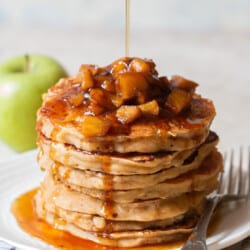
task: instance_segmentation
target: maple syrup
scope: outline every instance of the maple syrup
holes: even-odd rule
[[[33,236],[42,240],[58,249],[67,250],[131,250],[172,250],[177,248],[184,244],[181,241],[177,242],[161,245],[138,247],[130,248],[122,248],[105,246],[95,243],[91,241],[82,239],[71,234],[65,231],[62,231],[54,228],[50,225],[37,217],[34,207],[34,202],[33,204],[34,197],[38,190],[37,188],[27,192],[20,196],[13,202],[11,210],[16,219],[18,224],[24,231]]]
[[[104,199],[104,203],[103,207],[104,211],[104,218],[108,218],[109,219],[103,231],[103,236],[108,235],[113,232],[113,227],[111,219],[116,216],[113,212],[113,196],[112,192],[113,188],[113,177],[110,173],[110,158],[106,156],[103,156],[102,159],[102,164],[104,191],[104,195],[105,195]]]
[[[126,10],[125,17],[126,20],[125,25],[125,53],[126,57],[129,57],[129,49],[130,45],[129,47],[130,39],[130,0],[125,0],[125,12]]]

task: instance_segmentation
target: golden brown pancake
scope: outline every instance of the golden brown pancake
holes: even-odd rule
[[[127,175],[150,174],[156,173],[162,170],[174,167],[180,166],[190,157],[198,158],[196,166],[211,152],[218,142],[218,137],[214,132],[210,132],[205,142],[197,148],[194,148],[190,150],[169,152],[162,152],[150,154],[113,154],[109,155],[103,154],[96,154],[89,152],[80,150],[70,145],[51,141],[42,136],[39,139],[40,146],[38,160],[40,166],[45,169],[51,168],[56,164],[57,171],[62,166],[66,166],[81,170],[89,170],[104,173],[108,170],[108,174],[119,175]],[[193,168],[186,168],[187,170],[191,170]],[[90,177],[92,173],[86,174]],[[109,167],[105,169],[104,165]],[[125,179],[123,183],[127,183]],[[180,173],[183,173],[180,168]]]
[[[108,220],[100,216],[77,212],[61,208],[52,203],[48,203],[43,200],[40,193],[38,193],[35,200],[36,208],[38,212],[40,218],[46,218],[48,213],[58,218],[59,219],[54,221],[54,224],[69,222],[69,223],[76,224],[78,227],[88,231],[97,232],[111,231],[115,232],[124,231],[130,231],[150,229],[159,228],[157,229],[162,229],[180,222],[185,219],[191,217],[198,217],[203,208],[203,202],[199,207],[184,214],[179,215],[171,218],[162,220],[144,221],[132,221],[112,220]]]
[[[55,180],[63,183],[70,188],[94,197],[105,199],[106,192],[110,190],[105,190],[107,181],[112,181],[112,200],[122,202],[126,201],[128,202],[137,199],[143,200],[145,199],[173,197],[179,194],[193,190],[202,190],[206,188],[206,184],[212,187],[216,187],[218,173],[222,170],[220,154],[214,151],[205,158],[200,158],[196,157],[193,161],[188,164],[172,168],[153,174],[149,174],[125,176],[110,175],[93,172],[90,173],[85,171],[72,169],[72,168],[56,166],[49,170]]]
[[[45,95],[44,100],[45,106],[38,112],[38,132],[55,141],[72,145],[80,149],[88,151],[105,152],[117,152],[121,153],[134,152],[143,152],[147,153],[160,151],[163,150],[178,151],[190,149],[198,146],[203,142],[204,142],[208,134],[210,125],[215,115],[214,107],[211,101],[197,97],[192,102],[192,108],[185,118],[175,119],[154,118],[154,120],[149,120],[143,119],[131,125],[129,134],[125,135],[121,134],[115,135],[107,135],[104,137],[86,137],[81,134],[81,122],[84,116],[80,117],[83,111],[78,115],[80,116],[71,121],[66,120],[66,123],[62,117],[59,121],[55,118],[52,119],[51,114],[46,109],[50,102],[46,102],[47,98],[51,98]],[[199,112],[204,113],[206,117],[199,117],[200,113],[195,109],[199,106]],[[65,112],[69,115],[70,109],[65,108]],[[56,110],[56,104],[52,103],[53,106]]]
[[[191,217],[180,222],[165,228],[158,227],[158,229],[145,229],[133,230],[129,229],[124,231],[119,232],[115,231],[111,233],[108,231],[103,231],[99,233],[84,229],[78,226],[73,218],[73,223],[69,220],[65,221],[51,212],[46,212],[44,216],[39,215],[41,211],[39,207],[37,209],[38,215],[50,224],[54,226],[55,228],[70,232],[72,234],[82,238],[90,240],[103,245],[121,247],[131,247],[143,245],[150,245],[154,244],[165,243],[173,241],[177,241],[186,237],[191,233],[195,224],[197,220],[195,217]],[[91,229],[92,223],[88,224],[90,230]]]
[[[222,165],[221,156],[218,152],[213,152],[204,160],[198,169],[189,172],[181,175],[176,178],[170,179],[165,180],[156,184],[152,184],[141,188],[120,190],[112,190],[110,195],[112,195],[112,201],[120,203],[129,203],[138,200],[142,201],[151,199],[160,198],[162,199],[175,197],[187,192],[198,191],[210,191],[217,188],[217,178],[222,169]],[[81,186],[72,184],[68,181],[62,181],[71,189],[99,199],[105,200],[108,191],[97,189],[83,187],[84,183],[81,183]],[[145,175],[139,175],[137,179],[141,179],[140,181],[142,184],[142,179],[145,179]],[[130,186],[133,186],[133,181],[131,181]]]
[[[38,113],[38,122],[37,129],[39,133],[54,141],[73,145],[77,148],[88,151],[103,152],[118,152],[122,153],[135,152],[179,151],[190,149],[199,146],[207,137],[210,125],[215,115],[215,110],[212,102],[194,93],[197,84],[193,83],[181,77],[174,77],[170,81],[165,77],[160,77],[155,69],[155,65],[151,62],[146,62],[149,68],[145,71],[131,70],[130,66],[137,58],[124,58],[118,65],[124,64],[126,68],[116,73],[117,61],[103,69],[91,66],[84,66],[77,76],[61,80],[58,84],[49,89],[48,93],[43,96],[43,104]]]

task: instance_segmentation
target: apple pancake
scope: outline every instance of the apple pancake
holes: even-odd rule
[[[221,156],[218,152],[214,151],[193,169],[194,161],[186,165],[168,169],[163,172],[161,171],[155,174],[143,175],[123,176],[109,175],[95,172],[91,172],[91,176],[89,175],[85,176],[85,172],[68,168],[60,171],[60,168],[49,170],[54,179],[68,186],[72,189],[95,197],[104,199],[109,187],[106,182],[112,180],[112,198],[118,202],[128,202],[137,199],[141,200],[155,198],[157,197],[162,198],[172,197],[182,193],[191,191],[192,190],[199,191],[206,189],[206,185],[212,187],[216,187],[218,174],[221,172],[222,166],[222,161]],[[101,179],[96,176],[101,176]],[[184,167],[185,171],[182,170]]]
[[[45,169],[49,169],[56,163],[61,166],[66,166],[82,170],[90,170],[98,172],[105,173],[104,165],[108,165],[107,169],[109,174],[118,175],[149,174],[158,172],[164,169],[180,166],[190,157],[196,156],[195,157],[199,165],[202,161],[213,149],[218,144],[218,137],[215,133],[210,131],[210,132],[204,143],[197,148],[194,148],[190,150],[169,152],[161,152],[150,154],[141,154],[135,153],[125,154],[98,154],[80,150],[70,145],[51,141],[43,136],[40,136],[39,141],[40,148],[39,149],[38,161],[40,166]],[[187,168],[187,170],[191,170],[191,168]]]
[[[77,165],[70,167],[65,166],[53,161],[48,158],[46,153],[39,157],[38,161],[41,167],[50,171],[53,176],[58,180],[68,185],[73,185],[93,189],[105,190],[110,187],[106,185],[107,181],[112,180],[112,190],[129,190],[141,188],[145,189],[154,186],[167,180],[173,179],[177,177],[182,174],[186,173],[190,171],[198,168],[202,162],[214,149],[214,141],[203,145],[196,151],[190,156],[186,159],[182,159],[182,165],[178,166],[174,166],[164,169],[152,174],[151,174],[149,170],[149,174],[142,174],[124,175],[124,172],[122,172],[118,175],[107,173],[103,173],[101,168],[98,172],[93,166],[91,171],[91,165],[89,165],[90,170],[83,170],[76,168],[83,165]],[[106,170],[111,169],[110,165],[105,165]]]
[[[161,220],[143,221],[131,221],[113,220],[109,220],[97,215],[82,213],[64,209],[56,206],[55,203],[48,203],[43,200],[40,192],[36,194],[35,202],[36,210],[40,218],[45,218],[48,213],[60,219],[59,222],[55,221],[54,224],[59,223],[65,223],[65,221],[70,223],[75,224],[79,227],[85,230],[96,232],[100,232],[110,230],[114,232],[120,231],[153,229],[154,228],[163,229],[169,226],[180,222],[185,219],[190,217],[194,217],[198,218],[203,208],[203,202],[197,208],[196,206],[195,210],[191,210],[184,214],[179,215],[171,218]]]
[[[129,203],[140,199],[140,201],[158,198],[164,199],[178,196],[188,192],[199,191],[211,191],[217,188],[218,184],[218,176],[222,169],[222,162],[221,155],[217,152],[213,152],[207,156],[198,169],[193,170],[181,175],[176,178],[168,179],[158,183],[150,183],[150,185],[139,188],[133,189],[122,189],[116,190],[112,187],[112,191],[102,189],[86,188],[83,182],[78,185],[72,184],[68,181],[59,179],[59,182],[63,183],[72,190],[103,200],[107,197],[107,192],[112,192],[109,194],[114,202],[123,203]],[[144,183],[142,179],[146,179],[147,183],[147,176],[143,175],[139,175],[137,179],[138,179],[141,178],[140,183]],[[135,180],[131,181],[130,186],[132,186],[134,181],[136,181],[135,177]],[[53,177],[58,180],[56,176]]]
[[[149,70],[143,72],[132,70],[130,66],[134,64],[137,58],[125,58],[120,60],[117,67],[117,62],[102,68],[91,65],[82,66],[79,73],[75,77],[63,79],[49,90],[43,97],[43,104],[38,112],[37,127],[38,133],[57,142],[69,144],[83,150],[94,152],[117,152],[121,153],[136,152],[143,152],[150,153],[160,151],[182,151],[199,146],[207,137],[210,125],[215,115],[214,104],[209,100],[203,98],[194,92],[197,84],[178,76],[169,80],[165,77],[160,77],[155,69],[155,65],[150,61],[145,62]],[[125,67],[122,71],[115,72],[121,64]]]
[[[209,190],[198,192],[185,193],[179,196],[167,199],[154,199],[139,201],[128,203],[118,203],[111,200],[101,200],[79,192],[72,190],[64,185],[53,180],[52,176],[49,173],[41,184],[40,191],[42,199],[47,203],[53,203],[57,206],[64,209],[89,214],[96,214],[105,218],[105,219],[118,220],[148,221],[165,219],[177,216],[197,207],[203,201],[206,194],[213,190]]]
[[[192,231],[195,224],[198,218],[194,216],[188,216],[183,219],[172,224],[168,226],[162,227],[154,228],[154,223],[152,223],[152,228],[148,228],[144,229],[137,226],[133,227],[134,224],[138,224],[138,222],[122,222],[122,224],[119,222],[112,222],[112,231],[115,227],[119,227],[125,226],[124,231],[115,231],[109,232],[107,227],[101,228],[101,232],[97,233],[91,220],[87,226],[85,216],[82,221],[86,225],[86,229],[82,227],[82,224],[79,225],[78,220],[79,216],[77,214],[75,220],[75,215],[73,215],[73,219],[68,219],[64,220],[53,213],[47,211],[44,214],[38,204],[37,212],[38,210],[38,216],[53,226],[58,229],[67,231],[76,236],[93,241],[100,244],[109,246],[126,247],[131,247],[143,245],[147,244],[156,244],[165,243],[178,240],[188,236]],[[91,229],[95,229],[92,232]]]

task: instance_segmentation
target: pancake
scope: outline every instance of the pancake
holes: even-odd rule
[[[83,165],[76,165],[72,164],[73,167],[68,167],[64,166],[57,162],[52,161],[48,158],[46,153],[39,157],[38,161],[40,165],[51,172],[57,180],[59,180],[69,185],[75,185],[91,189],[105,190],[109,188],[109,185],[107,185],[107,181],[112,181],[112,190],[128,190],[140,188],[149,188],[153,186],[163,182],[167,180],[175,178],[182,174],[187,173],[187,172],[198,168],[206,156],[211,153],[214,148],[214,143],[205,144],[198,149],[191,158],[182,159],[183,164],[177,167],[173,166],[169,168],[162,170],[152,174],[145,174],[123,175],[124,171],[119,175],[113,175],[106,173],[100,172],[104,167],[99,164],[101,168],[100,171],[86,170],[82,170],[74,167],[83,167]],[[111,169],[111,166],[105,164],[105,169]],[[96,169],[93,167],[96,165],[93,165],[92,169]],[[91,165],[88,166],[91,168]]]
[[[112,201],[105,200],[105,201],[71,190],[60,183],[55,182],[49,173],[41,184],[40,190],[42,199],[47,203],[53,203],[57,206],[64,209],[89,214],[96,214],[105,218],[105,219],[118,220],[148,221],[166,219],[177,216],[197,207],[203,200],[208,191],[202,192],[185,193],[180,196],[168,199],[156,199],[126,203],[117,203],[111,200]]]
[[[144,72],[130,69],[130,64],[137,59],[129,58],[123,58],[120,63],[115,62],[105,67],[101,68],[91,65],[84,65],[76,76],[63,79],[49,89],[48,93],[43,95],[43,103],[37,114],[37,129],[38,133],[53,141],[73,145],[79,149],[94,152],[101,152],[105,153],[116,152],[122,153],[137,152],[149,153],[161,151],[181,151],[197,147],[204,142],[208,134],[211,123],[215,115],[215,109],[212,101],[204,98],[194,92],[197,84],[178,76],[169,80],[165,77],[160,77],[152,62],[146,62],[148,70]],[[122,71],[116,72],[122,63],[125,67]]]
[[[149,174],[159,172],[160,170],[183,165],[184,161],[196,154],[197,161],[202,162],[197,159],[204,159],[218,143],[218,137],[214,132],[210,132],[205,142],[197,148],[179,152],[161,152],[153,154],[130,154],[126,155],[122,154],[116,155],[104,155],[83,151],[69,145],[52,141],[42,136],[40,137],[39,142],[40,146],[38,160],[40,166],[45,169],[50,169],[55,162],[61,166],[66,166],[82,170],[88,170],[105,173],[105,165],[109,174],[118,175]],[[89,177],[92,176],[90,172]],[[127,183],[124,179],[123,182]]]
[[[50,107],[48,107],[51,96],[47,97],[45,94],[44,99],[44,105],[38,113],[38,132],[53,140],[53,141],[70,144],[82,150],[98,152],[117,152],[121,153],[136,152],[142,152],[147,153],[161,151],[180,151],[190,149],[198,146],[205,141],[208,134],[210,125],[215,115],[214,107],[211,101],[197,97],[192,102],[192,108],[186,118],[179,120],[154,118],[154,120],[141,120],[131,125],[129,135],[108,135],[104,137],[84,137],[80,131],[81,125],[81,121],[85,117],[78,117],[71,121],[64,122],[63,117],[59,120],[50,118],[52,116],[49,112]],[[201,112],[207,115],[204,117],[199,117]],[[72,110],[66,110],[68,116],[70,111]],[[199,106],[199,112],[195,109]],[[189,124],[183,125],[184,121]],[[52,102],[53,107],[57,105]],[[54,96],[54,92],[49,94]],[[195,115],[197,112],[199,115]],[[57,108],[56,106],[53,110]]]
[[[100,216],[77,212],[61,208],[52,203],[48,203],[44,202],[41,196],[41,193],[38,193],[35,200],[36,210],[38,214],[39,218],[45,219],[49,215],[59,218],[52,223],[56,226],[56,224],[66,224],[66,222],[77,225],[80,228],[89,231],[96,232],[113,231],[111,232],[128,231],[142,230],[149,229],[163,229],[171,225],[181,222],[187,218],[192,217],[198,218],[199,215],[203,208],[203,203],[198,207],[194,210],[187,212],[189,213],[179,215],[171,218],[162,220],[145,221],[120,221],[108,220]]]
[[[156,184],[152,184],[141,188],[125,190],[115,190],[112,187],[112,191],[108,190],[88,188],[83,187],[84,183],[81,183],[81,186],[76,185],[72,184],[68,181],[62,182],[72,190],[103,200],[105,200],[107,196],[107,192],[111,192],[109,195],[114,202],[123,203],[129,203],[138,200],[142,201],[152,199],[159,198],[163,199],[168,198],[172,198],[183,194],[188,192],[199,191],[211,191],[217,188],[218,184],[217,180],[218,176],[222,169],[222,162],[221,155],[215,151],[208,155],[199,167],[198,169],[189,172],[185,174],[181,175],[176,178],[162,181]],[[146,179],[143,174],[142,179]],[[143,183],[142,180],[139,182]],[[133,181],[131,181],[132,186]],[[112,183],[113,186],[113,180]]]
[[[121,247],[132,247],[144,245],[150,245],[155,244],[166,243],[183,239],[187,237],[192,231],[195,224],[196,220],[185,221],[179,224],[170,227],[166,229],[148,229],[144,230],[119,232],[107,233],[102,233],[98,234],[90,231],[81,229],[77,225],[68,222],[64,223],[60,223],[54,224],[55,221],[60,221],[60,219],[51,213],[47,213],[43,219],[50,224],[55,225],[55,228],[65,231],[67,231],[76,236],[93,241],[100,244],[108,246]]]

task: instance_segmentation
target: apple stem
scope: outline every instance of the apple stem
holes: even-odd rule
[[[25,56],[25,61],[24,70],[25,72],[29,72],[29,64],[30,58],[28,54],[25,54],[24,58]]]

